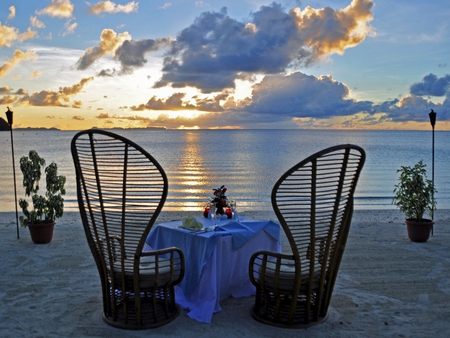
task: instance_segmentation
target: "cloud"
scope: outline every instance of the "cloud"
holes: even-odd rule
[[[9,9],[10,12],[7,18],[7,20],[12,19],[14,18],[16,14],[16,10],[14,6],[10,6]]]
[[[272,115],[275,119],[283,117],[292,118],[312,117],[319,118],[326,118],[338,115],[340,116],[351,115],[361,111],[370,109],[371,105],[364,102],[357,102],[349,98],[349,89],[345,84],[337,82],[330,76],[324,76],[318,77],[297,72],[289,75],[268,75],[259,83],[253,87],[252,100],[251,105],[243,109],[252,113],[262,115]]]
[[[88,13],[96,15],[98,15],[102,13],[108,13],[112,14],[119,13],[124,13],[129,14],[133,12],[137,12],[139,3],[135,1],[132,1],[124,5],[118,5],[111,1],[102,1],[93,5],[89,8]]]
[[[170,52],[164,63],[162,77],[154,86],[159,87],[170,85],[175,88],[190,86],[195,87],[206,94],[226,88],[234,88],[234,81],[243,73],[275,74],[283,72],[291,65],[310,65],[334,53],[342,54],[344,50],[360,43],[373,31],[369,24],[373,17],[371,10],[373,6],[372,0],[354,0],[347,8],[337,11],[330,8],[314,9],[308,7],[302,11],[297,7],[286,13],[279,4],[274,3],[269,6],[262,6],[259,11],[252,14],[252,21],[247,23],[237,21],[229,17],[225,8],[218,12],[203,12],[191,26],[183,30],[172,43]]]
[[[17,96],[13,95],[7,95],[0,98],[0,103],[1,105],[5,105],[14,103],[17,99]]]
[[[168,45],[172,40],[169,38],[163,38],[161,39],[125,40],[116,50],[115,54],[115,58],[119,60],[122,68],[120,73],[130,73],[134,70],[132,68],[141,67],[148,61],[144,58],[144,54],[151,51],[157,51],[160,47]]]
[[[4,87],[0,87],[0,94],[6,94],[10,93],[11,89],[11,88],[7,86],[2,86]]]
[[[64,36],[68,35],[69,34],[73,34],[78,25],[77,23],[71,23],[71,20],[68,20],[65,24],[64,26],[65,30],[62,34]]]
[[[37,106],[52,106],[69,107],[70,97],[79,93],[84,87],[88,83],[94,79],[94,77],[87,78],[83,78],[79,83],[69,87],[61,87],[59,91],[45,90],[38,92],[33,93],[31,96],[27,95],[21,98],[19,102],[26,105]]]
[[[410,93],[415,95],[430,96],[445,96],[448,92],[450,88],[450,75],[446,75],[440,78],[433,74],[429,74],[424,77],[421,82],[416,83],[410,86]]]
[[[14,56],[9,60],[4,63],[0,68],[0,77],[4,76],[11,70],[21,62],[23,61],[30,60],[36,60],[38,57],[37,53],[33,51],[22,52],[21,50],[15,50],[14,52]]]
[[[290,13],[300,30],[300,35],[306,46],[312,53],[306,63],[327,55],[335,53],[343,55],[345,49],[359,45],[370,34],[374,34],[373,28],[368,23],[373,20],[373,14],[371,11],[374,5],[371,0],[353,0],[347,8],[336,11],[328,7],[321,9],[314,9],[308,6],[302,11],[298,8],[293,9]]]
[[[20,33],[18,29],[17,28],[3,25],[2,25],[0,21],[0,48],[5,47],[3,46],[10,47],[11,47],[14,42],[22,42],[26,40],[34,38],[36,36],[37,32],[30,29],[29,27],[24,33]]]
[[[129,107],[133,111],[174,111],[181,110],[202,111],[206,113],[201,115],[201,120],[189,118],[174,119],[167,116],[161,115],[153,123],[173,128],[183,125],[190,127],[201,125],[205,127],[242,125],[259,128],[270,127],[270,123],[277,122],[277,126],[291,127],[296,124],[302,127],[321,128],[339,127],[344,128],[361,128],[368,127],[385,122],[406,122],[410,121],[427,122],[429,109],[433,109],[438,113],[439,119],[444,120],[450,119],[450,88],[446,93],[447,99],[441,104],[435,104],[425,97],[411,94],[401,99],[386,101],[380,104],[375,104],[370,101],[358,101],[351,98],[350,91],[346,85],[335,80],[330,76],[315,76],[297,72],[289,74],[277,74],[267,75],[259,82],[254,85],[251,97],[238,101],[233,98],[232,93],[224,92],[216,96],[203,98],[198,96],[187,99],[185,93],[178,92],[163,100],[154,96],[145,104]]]
[[[211,6],[203,1],[197,1],[196,0],[195,5],[201,8],[205,7],[209,7]]]
[[[222,112],[227,109],[221,106],[221,102],[228,98],[229,94],[225,93],[222,93],[211,98],[202,98],[195,96],[189,100],[183,100],[187,94],[183,93],[173,93],[171,96],[164,100],[153,96],[146,104],[142,104],[138,106],[132,106],[129,108],[133,111],[155,110],[164,111],[169,111],[190,110],[194,111],[217,112]],[[189,102],[194,100],[194,104]],[[232,107],[236,107],[235,103]]]
[[[30,16],[30,22],[32,27],[34,27],[42,29],[46,27],[44,23],[41,21],[35,16]]]
[[[78,116],[73,116],[72,119],[80,121],[84,121],[86,119],[84,117]]]
[[[72,103],[72,108],[78,109],[81,108],[82,104],[82,101],[80,100],[74,100],[73,105]]]
[[[105,70],[101,70],[97,75],[97,76],[102,77],[113,77],[116,72],[116,70],[114,69],[103,69]]]
[[[30,78],[37,78],[41,76],[42,72],[38,70],[35,71],[34,70],[30,76]]]
[[[138,111],[147,110],[145,109],[152,110],[167,110],[171,111],[182,110],[197,110],[197,107],[182,101],[186,94],[184,93],[175,93],[165,100],[159,99],[154,95],[145,105],[135,106],[131,106],[131,110]]]
[[[160,9],[164,10],[172,6],[172,3],[168,2],[170,3],[166,3],[162,6],[159,6],[158,9]]]
[[[72,17],[73,13],[74,7],[70,0],[52,0],[52,3],[48,6],[41,10],[36,12],[37,15],[47,15],[52,17],[63,18],[68,18]]]
[[[117,48],[126,40],[131,40],[131,35],[127,32],[122,33],[118,34],[111,29],[104,29],[101,34],[100,39],[101,41],[98,46],[89,48],[82,57],[78,60],[77,65],[77,70],[84,70],[93,64],[96,60],[105,55],[109,53],[114,53]]]

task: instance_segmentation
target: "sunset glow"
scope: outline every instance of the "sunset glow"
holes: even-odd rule
[[[428,113],[433,109],[438,115],[437,129],[450,130],[449,26],[445,23],[450,13],[450,7],[445,0],[429,2],[411,1],[395,2],[384,0],[294,1],[231,1],[227,2],[215,1],[162,3],[150,1],[111,1],[41,0],[35,1],[7,0],[0,3],[0,101],[5,112],[8,106],[15,112],[14,128],[41,127],[71,130],[99,128],[234,129],[256,128],[331,129],[429,129]]]

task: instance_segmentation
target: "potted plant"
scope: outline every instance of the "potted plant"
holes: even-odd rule
[[[23,174],[23,186],[25,189],[25,195],[32,198],[32,209],[28,210],[29,204],[26,199],[19,199],[19,205],[22,209],[24,215],[20,217],[20,222],[22,226],[29,228],[32,239],[34,243],[49,243],[53,237],[53,231],[56,220],[63,215],[63,196],[66,192],[64,187],[67,177],[58,175],[57,169],[57,164],[53,162],[45,168],[46,180],[46,191],[45,195],[38,195],[39,187],[39,182],[41,178],[41,170],[45,165],[45,160],[39,156],[36,151],[31,150],[28,156],[23,156],[20,160],[20,168]]]
[[[433,182],[427,179],[425,165],[422,160],[412,167],[408,166],[403,166],[396,172],[400,173],[398,184],[395,185],[393,202],[405,216],[405,224],[407,225],[408,235],[411,241],[418,242],[426,242],[428,238],[433,225],[433,221],[429,219],[423,218],[426,211],[431,217],[436,209],[436,202],[434,198],[435,188]]]

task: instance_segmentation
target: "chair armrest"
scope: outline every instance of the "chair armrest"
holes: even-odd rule
[[[280,271],[281,264],[291,264],[295,265],[294,255],[290,254],[286,254],[268,251],[263,250],[256,252],[251,256],[249,264],[249,274],[250,280],[254,286],[258,286],[261,284],[260,275],[265,275],[267,269],[274,270],[273,275],[278,275]],[[267,263],[269,262],[269,268]]]
[[[137,256],[138,261],[137,265],[139,270],[139,273],[153,271],[156,275],[161,274],[165,275],[170,274],[169,283],[170,284],[176,285],[180,283],[184,277],[185,271],[185,261],[184,254],[181,249],[175,247],[166,248],[147,252],[142,252],[140,256]]]

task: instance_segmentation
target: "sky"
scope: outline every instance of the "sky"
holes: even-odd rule
[[[215,1],[139,1],[1,0],[0,5],[0,105],[6,113],[8,106],[14,113],[14,128],[38,127],[77,130],[93,128],[242,129],[394,129],[427,130],[431,128],[428,114],[433,109],[437,114],[436,130],[450,130],[450,2],[446,0],[338,0],[270,1],[249,0]]]

